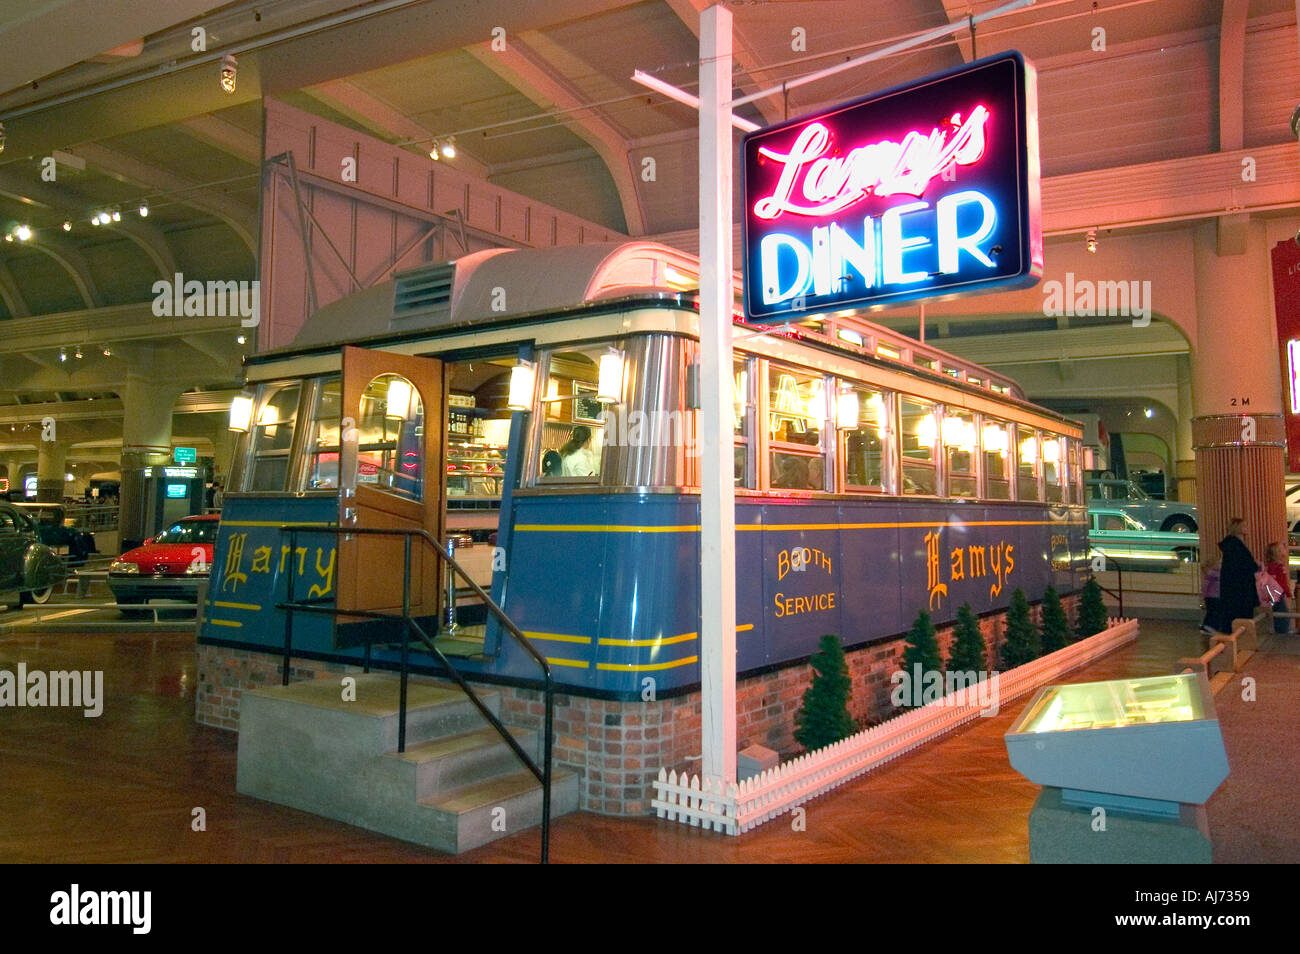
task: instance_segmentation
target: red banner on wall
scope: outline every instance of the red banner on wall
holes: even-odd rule
[[[1287,444],[1287,473],[1300,473],[1300,248],[1291,240],[1276,244],[1272,250],[1273,282],[1282,378],[1283,410],[1285,417]]]

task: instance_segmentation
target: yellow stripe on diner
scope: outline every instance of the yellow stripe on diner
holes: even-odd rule
[[[214,625],[240,628],[243,626],[242,622],[229,620],[217,619],[210,619],[207,621]]]
[[[1085,527],[1084,523],[1063,523],[1059,521],[919,521],[913,522],[852,523],[832,524],[736,524],[736,531],[791,531],[869,529],[890,529],[944,527],[1052,526]],[[599,532],[622,533],[661,533],[700,532],[700,525],[661,526],[559,524],[548,525],[519,525],[514,529],[518,532]]]
[[[546,657],[546,661],[552,665],[580,668],[589,668],[590,664],[587,661],[558,658]]]
[[[650,525],[600,525],[572,524],[556,525],[544,524],[542,525],[516,525],[515,532],[540,532],[553,531],[576,532],[607,532],[652,533],[699,532],[699,525],[664,526]]]
[[[286,525],[320,527],[330,527],[335,525],[330,522],[294,522],[281,520],[277,521],[223,521],[220,526],[247,527],[281,527]]]
[[[523,631],[523,634],[531,640],[568,642],[573,643],[590,644],[592,640],[588,637],[549,633],[539,633]]]
[[[218,607],[244,610],[259,611],[262,607],[258,604],[242,603],[222,601],[213,601],[211,605]]]
[[[698,661],[699,656],[692,656],[669,662],[650,664],[633,664],[597,663],[597,670],[635,672],[664,670],[689,665]]]
[[[603,638],[597,641],[599,645],[603,645],[627,647],[637,647],[667,645],[699,639],[697,631],[666,638],[640,639],[629,639]],[[754,624],[743,624],[736,627],[737,633],[748,631],[754,629]]]

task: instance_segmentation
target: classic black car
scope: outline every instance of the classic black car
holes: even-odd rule
[[[52,595],[54,586],[67,578],[66,562],[50,546],[40,541],[35,520],[10,503],[0,502],[0,598],[13,593],[18,593],[19,604],[47,602]]]
[[[44,543],[56,549],[66,547],[69,566],[79,566],[85,563],[90,554],[98,552],[93,534],[86,530],[69,525],[63,505],[56,503],[25,503],[16,505],[36,522],[39,539]]]

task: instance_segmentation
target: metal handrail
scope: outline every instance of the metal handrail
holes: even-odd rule
[[[1124,618],[1123,593],[1123,570],[1121,562],[1115,561],[1113,565],[1117,574],[1117,580],[1118,592],[1111,589],[1098,583],[1099,588],[1104,592],[1116,599],[1118,604],[1118,614],[1120,618]],[[1110,561],[1112,558],[1102,550],[1094,545],[1091,549],[1098,550],[1106,560]],[[1094,573],[1093,579],[1096,578]]]
[[[491,597],[464,570],[433,536],[422,528],[367,528],[286,524],[279,528],[280,534],[289,533],[289,553],[295,553],[298,532],[402,537],[404,541],[403,603],[401,616],[366,610],[351,610],[320,605],[320,600],[294,601],[294,572],[288,574],[286,601],[275,606],[286,611],[282,685],[288,685],[292,640],[293,613],[303,612],[334,616],[346,616],[402,622],[408,633],[402,640],[400,665],[399,716],[399,752],[405,752],[407,705],[409,634],[413,633],[448,673],[483,716],[542,786],[541,863],[548,864],[551,807],[554,695],[554,681],[549,663]],[[538,664],[543,673],[545,703],[542,766],[538,766],[504,725],[471,688],[464,678],[410,614],[410,583],[411,539],[418,536],[431,546],[435,554],[465,580],[506,630]],[[367,641],[366,658],[368,672],[370,645]]]

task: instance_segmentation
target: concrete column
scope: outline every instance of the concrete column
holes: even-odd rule
[[[1247,543],[1260,560],[1269,541],[1286,541],[1285,508],[1285,440],[1275,323],[1270,282],[1270,259],[1264,225],[1256,220],[1246,227],[1245,250],[1238,254],[1217,254],[1215,222],[1207,222],[1196,228],[1194,249],[1197,317],[1197,346],[1191,360],[1194,419],[1192,423],[1201,545],[1205,553],[1213,555],[1231,517],[1246,519]]]
[[[37,478],[37,493],[36,500],[42,502],[62,502],[65,490],[68,446],[64,441],[48,441],[42,440],[38,445]]]
[[[171,460],[172,410],[183,388],[178,384],[132,369],[128,373],[122,395],[124,413],[121,473],[120,531],[123,549],[152,535],[158,528],[151,525],[146,526],[147,512],[143,495],[143,468],[150,465],[165,465]]]

